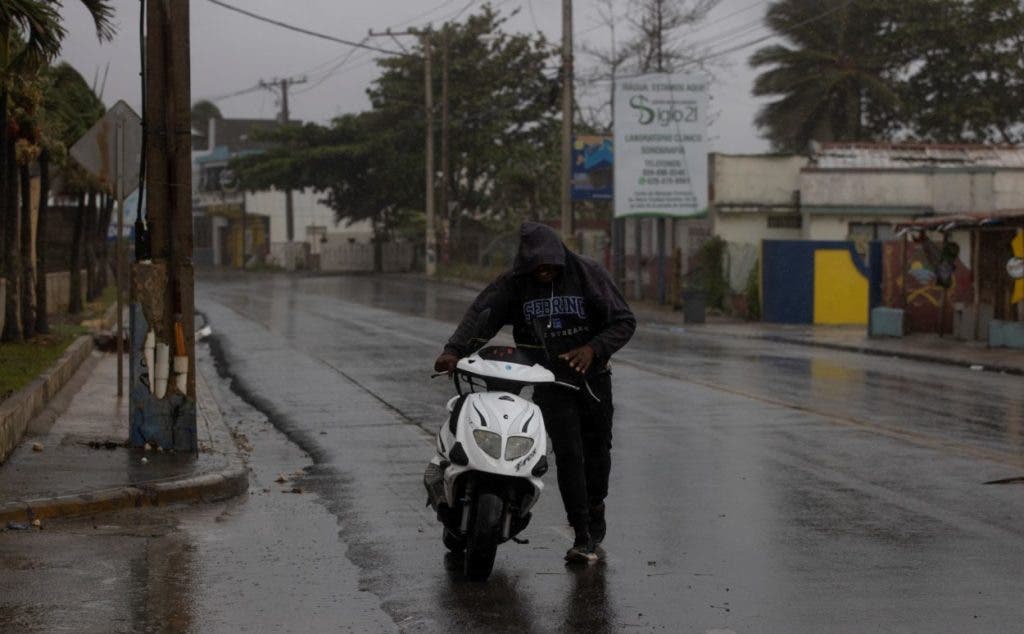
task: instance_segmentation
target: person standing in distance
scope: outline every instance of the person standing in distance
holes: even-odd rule
[[[562,380],[580,386],[579,392],[551,385],[535,387],[533,400],[541,409],[555,451],[558,485],[568,519],[576,537],[565,558],[571,562],[589,562],[597,560],[596,546],[603,541],[606,531],[605,507],[611,464],[613,402],[609,359],[629,341],[636,328],[635,316],[605,270],[595,261],[571,252],[550,227],[529,221],[521,225],[519,249],[512,269],[498,276],[475,299],[434,365],[437,372],[453,372],[460,357],[471,354],[506,325],[512,325],[515,344]],[[486,324],[478,324],[478,316],[490,310]]]

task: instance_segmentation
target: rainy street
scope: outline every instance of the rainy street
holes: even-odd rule
[[[493,574],[486,583],[466,582],[445,558],[439,526],[425,502],[421,476],[452,385],[429,377],[431,362],[475,292],[410,276],[299,277],[247,275],[207,278],[199,285],[197,306],[214,330],[214,343],[200,355],[202,369],[229,423],[250,448],[251,495],[231,503],[108,518],[99,525],[70,521],[43,532],[0,541],[0,562],[20,593],[41,593],[66,611],[3,615],[8,622],[46,631],[81,618],[75,606],[90,605],[88,629],[234,631],[690,631],[697,632],[1012,631],[1024,616],[1019,572],[1024,556],[1024,499],[1021,484],[983,484],[1023,476],[1024,400],[1019,377],[747,339],[729,339],[640,321],[637,336],[614,360],[616,412],[608,533],[601,562],[584,569],[566,567],[561,558],[571,541],[552,472],[523,544],[501,545]],[[74,562],[76,579],[65,576]]]

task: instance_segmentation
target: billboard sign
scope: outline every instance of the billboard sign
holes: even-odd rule
[[[572,152],[572,200],[613,200],[613,145],[611,136],[589,135],[582,135],[575,137]]]
[[[614,110],[614,144],[616,156],[614,168],[615,216],[692,216],[705,214],[708,204],[707,158],[707,116],[710,82],[707,76],[700,74],[675,74],[655,73],[634,77],[616,79]]]

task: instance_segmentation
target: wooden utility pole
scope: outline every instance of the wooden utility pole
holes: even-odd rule
[[[449,197],[450,166],[449,147],[449,35],[447,27],[442,36],[442,79],[441,88],[442,92],[441,153],[441,167],[442,177],[440,197],[442,235],[441,254],[441,261],[447,265],[450,257],[450,249],[451,213]]]
[[[160,448],[197,453],[194,324],[194,295],[192,197],[189,1],[185,0],[145,0],[144,126],[130,117],[127,104],[115,104],[118,120],[116,133],[118,193],[123,213],[123,197],[132,155],[145,143],[145,189],[147,204],[145,231],[141,222],[136,225],[136,260],[132,265],[130,315],[131,346],[129,396],[130,442],[136,446],[155,442]]]
[[[436,239],[434,199],[434,152],[433,107],[432,56],[430,31],[425,31],[423,35],[425,86],[425,119],[426,139],[425,143],[426,217],[426,262],[425,271],[428,276],[436,275],[437,250]]]
[[[572,0],[562,0],[562,117],[561,140],[561,219],[562,237],[564,241],[570,242],[574,234],[571,192],[572,165],[571,165],[573,109],[573,54],[572,21]]]
[[[290,117],[288,95],[290,86],[307,82],[308,78],[304,77],[276,79],[269,81],[260,80],[259,85],[263,88],[273,91],[280,90],[280,109],[278,119],[281,126],[287,125]],[[294,210],[293,193],[292,189],[285,189],[286,240],[290,242],[294,241]],[[243,256],[243,268],[245,268],[245,237],[243,228],[242,244]]]
[[[402,36],[415,36],[420,38],[424,56],[425,150],[425,212],[426,216],[425,243],[425,273],[429,276],[436,276],[437,254],[437,244],[435,211],[434,172],[433,90],[432,55],[432,35],[430,30],[423,31],[413,30],[398,32],[387,29],[383,32],[369,31],[368,37],[389,37],[393,39]]]

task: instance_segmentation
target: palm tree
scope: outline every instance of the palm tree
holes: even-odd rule
[[[769,45],[756,51],[750,59],[751,66],[766,69],[756,78],[753,90],[754,96],[770,96],[778,98],[762,107],[755,121],[777,150],[800,152],[806,149],[810,141],[855,141],[870,140],[891,131],[896,125],[899,102],[896,75],[909,62],[910,48],[902,45],[897,36],[902,18],[910,14],[910,3],[879,0],[862,0],[853,5],[850,0],[778,0],[769,6],[765,22],[789,43]]]
[[[72,175],[68,175],[69,165],[68,148],[83,135],[104,112],[103,104],[77,70],[65,62],[53,67],[47,67],[42,74],[42,106],[38,117],[41,134],[38,162],[40,175],[40,199],[36,237],[36,267],[39,272],[36,279],[36,296],[39,309],[36,314],[36,332],[43,333],[48,331],[47,312],[44,308],[47,292],[46,277],[48,206],[50,190],[51,167],[57,168],[64,176],[60,181],[73,186],[86,179],[79,169]]]
[[[62,40],[66,34],[60,14],[61,2],[57,0],[3,0],[0,4],[0,109],[3,113],[3,121],[0,127],[0,218],[3,222],[3,244],[0,244],[5,256],[4,268],[8,283],[4,329],[0,337],[2,341],[21,340],[23,335],[20,311],[21,277],[19,234],[20,215],[17,203],[16,178],[13,162],[13,149],[9,132],[8,99],[13,81],[22,76],[36,73],[42,64],[52,59],[59,53]],[[113,35],[113,8],[108,0],[79,0],[93,18],[99,40],[109,40]]]

